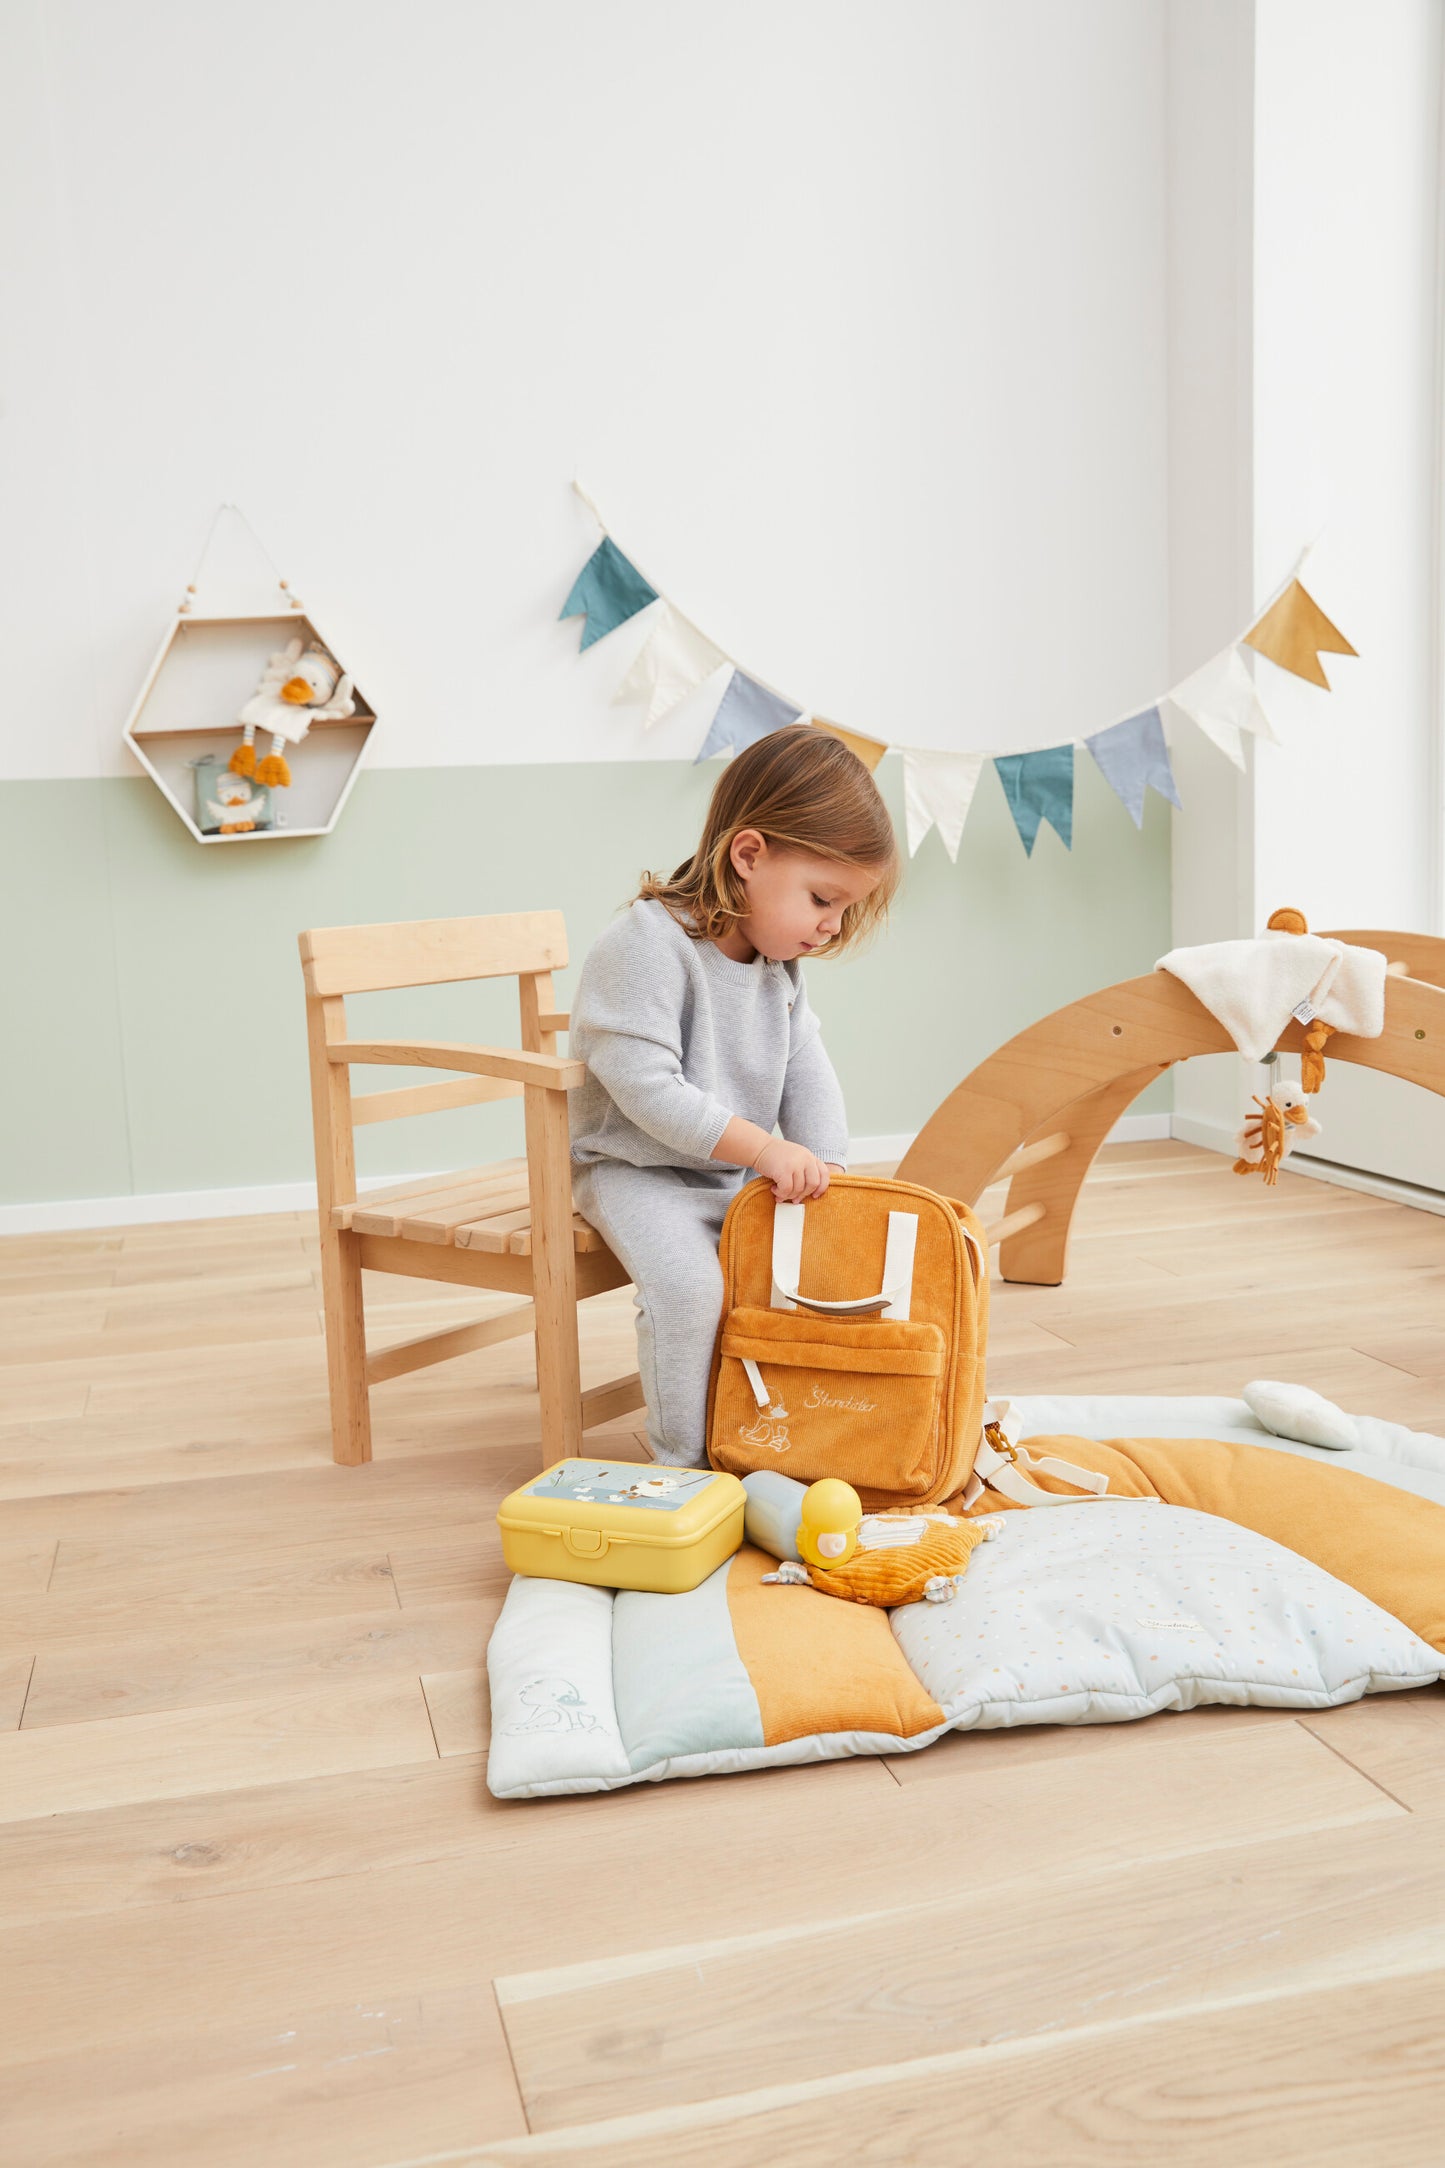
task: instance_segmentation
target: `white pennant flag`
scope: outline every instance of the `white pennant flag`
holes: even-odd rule
[[[613,695],[611,705],[636,704],[642,705],[644,727],[649,729],[670,712],[728,658],[664,599],[660,604],[651,633]]]
[[[950,860],[955,862],[966,818],[986,754],[907,748],[903,749],[906,826],[909,856],[914,856],[931,827],[936,826]]]
[[[1167,701],[1205,733],[1241,770],[1245,766],[1241,733],[1244,729],[1275,743],[1275,735],[1250,673],[1236,647],[1228,648],[1168,693]]]

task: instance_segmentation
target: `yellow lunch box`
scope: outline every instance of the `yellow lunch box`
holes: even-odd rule
[[[680,1594],[695,1588],[740,1547],[747,1493],[738,1477],[718,1471],[577,1458],[561,1461],[504,1499],[498,1513],[504,1559],[513,1572],[529,1576],[581,1582],[618,1589]]]

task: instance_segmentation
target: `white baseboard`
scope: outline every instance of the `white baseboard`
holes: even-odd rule
[[[913,1143],[916,1132],[857,1136],[850,1138],[850,1162],[865,1164],[900,1160]],[[1169,1113],[1125,1115],[1110,1130],[1106,1142],[1113,1143],[1168,1140],[1171,1134]]]
[[[1445,1193],[1418,1185],[1298,1153],[1291,1153],[1286,1164],[1289,1172],[1440,1215],[1445,1215]],[[1177,1114],[1172,1117],[1174,1137],[1233,1158],[1235,1154],[1235,1132],[1220,1125]]]
[[[231,1188],[142,1194],[96,1199],[79,1199],[0,1206],[0,1235],[70,1231],[316,1210],[316,1187],[313,1180]],[[358,1192],[366,1192],[408,1179],[427,1180],[426,1170],[413,1175],[393,1174],[358,1178]]]
[[[73,1231],[316,1210],[315,1182],[300,1181],[256,1186],[0,1205],[0,1236]],[[853,1137],[850,1141],[850,1159],[863,1164],[899,1160],[913,1142],[914,1132]],[[1158,1140],[1170,1136],[1168,1113],[1124,1116],[1110,1132],[1109,1142]],[[365,1192],[409,1179],[429,1179],[427,1170],[410,1177],[396,1173],[360,1178],[357,1190]]]

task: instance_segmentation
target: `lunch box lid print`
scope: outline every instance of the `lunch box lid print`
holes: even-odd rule
[[[501,1527],[550,1534],[589,1528],[605,1531],[611,1542],[639,1542],[671,1548],[690,1546],[741,1512],[746,1497],[737,1478],[719,1471],[578,1458],[559,1462],[506,1497],[497,1513]]]
[[[527,1497],[566,1499],[570,1503],[586,1503],[639,1506],[652,1511],[677,1512],[692,1503],[716,1478],[712,1469],[650,1469],[631,1463],[573,1460],[562,1462],[523,1489]]]

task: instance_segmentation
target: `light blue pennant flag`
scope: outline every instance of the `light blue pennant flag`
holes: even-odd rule
[[[735,668],[694,764],[706,758],[732,750],[737,751],[780,728],[799,719],[803,711]]]
[[[1071,848],[1075,746],[1071,743],[1020,755],[994,756],[994,763],[1027,854],[1031,856],[1041,821],[1048,820],[1067,848]]]
[[[1141,828],[1146,790],[1152,787],[1177,808],[1181,805],[1168,754],[1159,709],[1157,704],[1084,740],[1104,776],[1128,810],[1136,826]]]
[[[617,548],[610,536],[604,538],[579,574],[559,615],[560,621],[579,615],[585,619],[580,643],[583,651],[657,599],[657,591]]]

